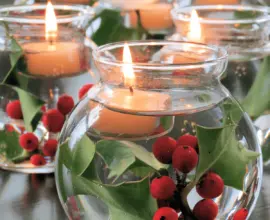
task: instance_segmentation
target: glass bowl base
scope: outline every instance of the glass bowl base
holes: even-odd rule
[[[0,167],[1,169],[11,171],[23,173],[40,174],[46,174],[53,173],[54,171],[54,162],[48,162],[46,165],[42,166],[35,166],[32,164],[31,164],[30,160],[27,160],[21,163],[16,164],[5,160],[2,158],[0,158]]]

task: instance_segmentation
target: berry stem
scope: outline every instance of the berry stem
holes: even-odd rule
[[[181,210],[184,217],[184,220],[197,220],[197,219],[193,214],[189,206],[187,201],[187,197],[185,198],[181,198],[179,202],[180,202],[179,207],[180,205],[180,210]]]
[[[184,187],[185,189],[186,184],[186,180],[187,174],[185,174],[179,175],[178,171],[176,169],[174,170],[177,182],[177,188],[180,193]]]
[[[187,199],[187,197],[190,192],[196,185],[198,181],[196,178],[195,180],[190,183],[183,188],[182,189],[180,192],[180,208],[184,216],[184,219],[187,220],[197,220],[197,219],[193,214],[189,206]],[[186,178],[186,174],[184,178],[185,180]]]

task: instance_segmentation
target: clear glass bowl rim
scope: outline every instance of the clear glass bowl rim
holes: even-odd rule
[[[149,45],[154,46],[164,46],[181,45],[185,45],[196,46],[203,49],[214,52],[218,56],[214,59],[211,59],[201,62],[178,64],[155,63],[153,64],[149,63],[137,62],[132,62],[132,67],[137,69],[158,70],[174,70],[181,69],[186,68],[184,69],[204,68],[210,66],[218,65],[220,63],[227,62],[228,58],[228,54],[225,48],[212,45],[208,45],[200,43],[191,42],[183,41],[158,40],[157,40],[145,40],[141,41],[125,41],[107,44],[100,46],[94,50],[93,50],[92,54],[95,61],[96,62],[111,66],[122,67],[127,64],[122,61],[116,60],[109,60],[108,57],[102,55],[102,53],[116,48],[123,48],[126,43],[129,46],[145,46]]]
[[[44,24],[45,26],[45,21],[44,17],[37,18],[37,17],[32,18],[28,18],[17,16],[16,17],[8,16],[3,15],[2,13],[9,12],[23,11],[28,12],[38,10],[46,9],[47,4],[33,4],[35,5],[17,6],[12,6],[14,5],[8,6],[0,7],[0,21],[7,22],[14,22],[22,24]],[[85,17],[85,15],[92,16],[94,16],[94,10],[92,7],[85,5],[66,5],[54,4],[53,6],[55,10],[64,10],[77,12],[79,12],[74,15],[75,14],[61,16],[57,16],[57,23],[67,23],[79,21]]]
[[[181,21],[190,22],[191,18],[192,17],[186,17],[181,15],[189,13],[188,14],[190,15],[191,10],[201,11],[199,10],[223,10],[221,9],[240,11],[251,11],[260,12],[263,14],[254,19],[233,19],[229,20],[223,19],[224,20],[218,19],[212,19],[214,18],[209,19],[204,17],[199,17],[199,22],[203,24],[222,24],[220,25],[229,24],[234,25],[235,23],[239,24],[262,23],[269,22],[270,20],[269,10],[268,7],[259,6],[239,5],[220,5],[216,4],[218,5],[201,5],[193,6],[181,7],[181,8],[176,5],[171,11],[171,15],[174,21]]]

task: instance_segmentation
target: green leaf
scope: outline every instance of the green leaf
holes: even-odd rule
[[[16,65],[19,60],[21,57],[23,53],[23,49],[21,47],[17,42],[15,38],[11,36],[9,36],[10,40],[10,48],[11,52],[9,56],[10,56],[10,60],[11,68],[7,74],[6,75],[2,82],[3,83],[7,83],[7,82],[12,80],[9,79],[15,76],[11,76],[16,72]]]
[[[98,176],[97,176],[95,168],[95,164],[91,162],[94,158],[95,152],[95,146],[93,142],[89,139],[87,135],[84,135],[81,140],[77,143],[72,151],[71,150],[69,146],[69,140],[71,139],[68,139],[60,145],[59,150],[59,161],[75,174],[78,175],[82,175],[87,178],[93,180],[98,180]]]
[[[197,129],[197,134],[199,145],[200,157],[196,172],[196,181],[198,181],[203,174],[208,171],[212,170],[221,176],[224,181],[224,184],[235,188],[241,190],[243,189],[243,185],[244,177],[246,173],[246,166],[252,161],[256,159],[259,155],[259,153],[247,150],[248,149],[244,148],[240,142],[236,140],[235,135],[235,127],[236,126],[232,125],[221,128],[206,128],[198,126]]]
[[[174,124],[174,117],[172,116],[162,116],[160,119],[160,124],[165,131],[166,131],[172,128]]]
[[[97,153],[102,157],[104,161],[110,169],[109,178],[116,177],[116,179],[126,171],[130,168],[135,169],[137,164],[141,169],[145,168],[144,173],[148,173],[150,167],[154,170],[159,170],[168,166],[162,164],[158,161],[156,159],[153,154],[149,152],[142,147],[131,142],[125,141],[106,140],[102,140],[97,143],[96,148]],[[142,173],[142,170],[139,171]],[[136,163],[139,161],[140,163]]]
[[[21,105],[23,116],[24,124],[27,131],[31,132],[35,130],[42,116],[42,114],[40,111],[41,107],[46,103],[37,97],[17,87],[8,85],[0,84],[0,86],[5,86],[9,87],[15,91],[16,91],[19,97],[20,103],[21,101]]]
[[[262,145],[262,149],[263,161],[266,162],[270,160],[270,136],[268,136],[264,141]]]
[[[94,42],[98,45],[102,45],[108,43],[119,41],[132,40],[137,40],[142,39],[145,35],[146,34],[144,30],[140,27],[136,29],[130,28],[126,28],[123,23],[123,19],[120,11],[106,9],[102,11],[91,21],[92,29],[94,32],[91,37]],[[97,30],[96,28],[96,23],[98,23],[101,22]]]
[[[12,158],[12,162],[17,163],[23,162],[24,161],[29,158],[31,154],[25,150],[23,150],[23,152],[19,155],[16,157]]]
[[[69,139],[66,140],[66,141],[62,143],[59,147],[59,162],[60,160],[62,164],[64,164],[67,168],[71,170],[72,168],[72,155],[71,151],[69,147]]]
[[[223,124],[224,126],[231,125],[235,125],[239,122],[243,115],[243,111],[239,104],[235,101],[236,102],[230,101],[225,101],[222,106],[224,111],[223,112],[224,115],[223,120]]]
[[[148,177],[138,182],[134,182],[126,183],[119,185],[103,185],[86,179],[82,177],[73,176],[72,181],[74,191],[76,195],[91,195],[96,197],[103,201],[107,205],[109,209],[110,216],[110,220],[125,220],[129,219],[136,220],[141,220],[152,219],[154,213],[157,209],[157,203],[155,199],[150,195],[149,182],[150,181]]]
[[[27,131],[31,132],[35,130],[40,120],[42,115],[40,112],[41,107],[46,103],[37,97],[17,87],[12,87],[18,94],[21,104],[21,106],[23,114],[24,124]]]
[[[256,78],[251,88],[248,93],[248,94],[243,101],[242,104],[244,108],[251,117],[255,118],[261,115],[262,113],[270,108],[270,60],[270,56],[266,56],[268,57],[265,57],[256,76]]]
[[[134,164],[131,165],[129,169],[135,176],[139,177],[143,177],[148,176],[156,171],[151,167],[147,165],[142,162],[137,160]]]
[[[4,131],[0,131],[0,135],[1,139],[0,138],[1,150],[2,148],[1,152],[7,159],[11,161],[16,160],[17,157],[21,156],[24,152],[23,148],[20,146],[19,141],[19,134],[16,132],[15,131],[11,132]]]
[[[95,153],[95,144],[91,141],[87,135],[84,135],[81,140],[77,143],[75,149],[73,150],[72,163],[72,172],[77,175],[81,175],[88,167],[92,161],[94,157]]]
[[[124,173],[136,160],[136,159],[133,153],[130,148],[127,147],[122,143],[118,141],[109,141],[105,140],[103,141],[99,141],[96,146],[97,153],[99,154],[107,165],[109,167],[110,171],[108,178],[111,178],[115,176],[118,177]]]

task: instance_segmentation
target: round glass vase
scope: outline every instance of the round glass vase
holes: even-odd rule
[[[45,14],[46,4],[43,5],[13,6],[4,7],[0,9],[1,28],[0,33],[1,45],[1,62],[3,67],[1,75],[0,123],[2,147],[1,152],[0,167],[4,169],[30,173],[48,173],[54,171],[54,161],[55,145],[47,147],[49,139],[56,139],[59,132],[64,122],[65,117],[78,99],[78,91],[83,85],[85,81],[89,82],[94,81],[90,74],[90,58],[92,42],[86,35],[86,30],[88,22],[93,15],[92,9],[88,7],[78,6],[54,5],[57,21],[58,29],[56,35],[49,39],[45,38]],[[21,136],[33,132],[36,137],[25,139],[26,143],[19,142]],[[35,154],[39,154],[43,156],[35,162],[28,160]],[[64,97],[61,104],[57,104],[63,96],[67,94],[68,98]],[[66,103],[65,99],[69,102],[68,107],[64,107]],[[38,137],[38,144],[35,142]],[[30,145],[32,141],[35,145]]]
[[[196,43],[165,41],[133,41],[103,45],[92,53],[102,80],[90,90],[85,98],[80,101],[67,120],[61,133],[56,159],[56,182],[60,200],[69,219],[87,219],[94,218],[98,220],[119,219],[135,219],[150,220],[159,207],[169,206],[178,211],[178,215],[184,214],[185,219],[195,218],[191,210],[201,198],[194,188],[203,175],[211,171],[219,174],[226,185],[222,194],[214,199],[219,208],[217,219],[230,219],[238,209],[246,208],[251,212],[254,207],[261,187],[262,167],[261,153],[250,118],[242,110],[237,102],[221,84],[219,80],[227,65],[227,53],[223,49]],[[170,177],[174,184],[166,185],[166,189],[172,193],[161,200],[157,200],[151,196],[153,179],[164,175]],[[188,148],[199,161],[186,170],[177,165],[183,158],[176,152]],[[129,46],[133,60],[141,60],[132,64],[122,62],[123,52],[126,55],[125,44]]]
[[[191,12],[195,9],[199,17],[198,21],[201,27],[201,35],[200,42],[222,46],[226,47],[229,54],[229,58],[228,67],[221,79],[222,83],[240,103],[253,120],[258,130],[258,136],[260,141],[263,146],[269,145],[270,123],[269,105],[270,101],[270,88],[269,84],[270,80],[269,68],[270,58],[269,36],[270,30],[270,18],[267,7],[252,6],[244,5],[215,5],[211,6],[193,6],[181,8],[175,7],[171,12],[177,32],[170,38],[174,40],[190,40],[190,30]],[[265,157],[265,161],[270,158],[269,150],[266,150]]]

